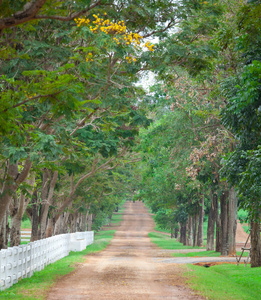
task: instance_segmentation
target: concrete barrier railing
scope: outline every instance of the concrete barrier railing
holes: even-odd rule
[[[87,232],[80,232],[64,234],[59,235],[33,242],[23,245],[6,249],[2,249],[0,252],[0,290],[4,290],[10,287],[21,279],[32,276],[35,271],[39,271],[49,264],[54,262],[68,255],[70,251],[82,251],[89,245],[93,243],[94,235],[93,231],[89,231]]]
[[[23,229],[21,232],[21,241],[23,241],[30,242],[31,234],[31,230],[29,229]]]

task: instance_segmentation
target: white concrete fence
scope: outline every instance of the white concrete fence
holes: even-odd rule
[[[23,229],[21,232],[21,241],[23,241],[30,242],[31,234],[31,229]]]
[[[59,235],[33,242],[28,244],[1,250],[0,253],[0,290],[4,290],[16,283],[22,278],[31,277],[35,271],[40,271],[46,266],[68,255],[70,251],[82,251],[89,245],[93,243],[94,235],[93,231],[88,231],[86,232],[80,232],[64,234]]]

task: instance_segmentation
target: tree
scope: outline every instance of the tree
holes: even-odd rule
[[[0,52],[2,74],[1,79],[1,110],[0,114],[1,156],[2,169],[0,222],[6,223],[10,203],[12,203],[12,214],[13,224],[30,200],[27,210],[32,220],[35,231],[34,238],[38,238],[38,227],[40,223],[40,236],[44,238],[48,216],[52,216],[56,221],[79,199],[77,195],[81,189],[81,184],[99,171],[108,171],[125,160],[134,142],[139,127],[149,125],[143,110],[138,107],[136,99],[142,91],[133,85],[138,79],[137,75],[144,61],[141,56],[150,57],[139,45],[141,41],[141,34],[148,36],[163,33],[176,23],[177,13],[174,4],[169,10],[169,1],[157,1],[148,11],[151,1],[133,3],[124,1],[111,2],[95,1],[70,2],[26,1],[11,3],[7,1],[1,1],[1,44],[5,46],[5,51]],[[66,184],[69,177],[71,178],[71,190],[65,189],[68,193],[65,198],[58,197],[59,201],[55,202],[53,196],[64,188],[61,179]],[[35,176],[36,180],[32,194],[28,193],[32,189],[25,184],[28,177]],[[153,50],[153,45],[146,41],[145,46],[148,50]],[[6,236],[1,242],[1,247],[6,247]],[[15,245],[19,240],[19,233],[17,238],[12,235]],[[29,199],[22,200],[27,194]],[[130,9],[136,14],[129,14]]]

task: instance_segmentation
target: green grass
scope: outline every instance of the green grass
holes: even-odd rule
[[[22,221],[21,228],[24,229],[31,229],[31,223],[30,219],[26,219],[25,221]]]
[[[244,267],[244,265],[238,265],[224,264],[222,265],[218,265],[208,268],[192,265],[187,265],[188,272],[186,272],[188,279],[188,283],[190,287],[199,292],[208,299],[223,300],[255,300],[260,299],[261,289],[261,275],[260,268],[250,268],[250,266]]]
[[[125,209],[123,206],[126,201],[125,200],[123,201],[119,204],[119,207],[118,212],[113,213],[112,217],[110,221],[110,223],[114,225],[118,225],[123,219],[123,215],[122,215]]]
[[[157,245],[159,247],[163,249],[197,249],[201,247],[184,246],[181,242],[176,241],[176,239],[171,239],[170,237],[160,233],[159,233],[152,232],[147,235],[151,238],[151,241]]]
[[[49,265],[43,270],[39,272],[35,272],[31,278],[27,278],[22,280],[10,288],[5,291],[0,292],[0,299],[6,299],[10,300],[15,299],[19,299],[23,300],[26,299],[31,300],[35,299],[41,300],[45,299],[45,294],[50,288],[60,277],[65,275],[71,272],[75,269],[75,264],[84,261],[84,256],[88,254],[94,253],[105,249],[113,237],[115,230],[109,230],[107,231],[101,231],[95,235],[95,240],[93,244],[88,246],[84,251],[78,252],[70,252],[69,256],[66,257],[54,263]]]
[[[22,241],[21,244],[21,245],[25,245],[31,242],[30,241],[30,240],[26,241]]]
[[[248,211],[241,209],[239,209],[237,213],[237,218],[239,219],[240,223],[246,223],[248,220],[248,215],[249,215]]]
[[[164,232],[165,233],[169,233],[170,235],[171,231],[167,229],[163,229],[157,225],[156,225],[154,229],[156,231]]]
[[[203,243],[205,247],[207,240],[207,229],[208,223],[206,220],[203,224]],[[171,233],[171,231],[167,229],[163,229],[156,224],[155,228],[153,229],[156,231],[167,233]]]
[[[202,251],[200,252],[179,253],[173,253],[172,256],[177,257],[220,257],[221,253],[220,252],[210,251]],[[248,252],[245,252],[243,255],[244,257],[247,256],[248,256]],[[238,254],[236,255],[240,256],[241,252],[242,251],[236,253]]]
[[[246,225],[241,226],[243,227],[244,231],[248,234],[250,233],[249,228],[249,227],[250,226]]]
[[[111,224],[116,225],[120,223],[123,219],[123,217],[121,213],[114,213],[110,221]]]

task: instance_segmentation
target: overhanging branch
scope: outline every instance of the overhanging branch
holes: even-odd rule
[[[99,0],[92,4],[86,8],[80,11],[69,14],[71,15],[65,16],[59,16],[37,15],[42,8],[46,2],[46,0],[35,0],[37,1],[32,1],[28,3],[24,6],[23,10],[13,14],[13,16],[1,19],[0,20],[0,32],[4,29],[17,26],[18,25],[28,22],[32,20],[41,19],[50,19],[64,21],[69,21],[82,15],[93,9],[95,7],[101,5],[101,0]]]

